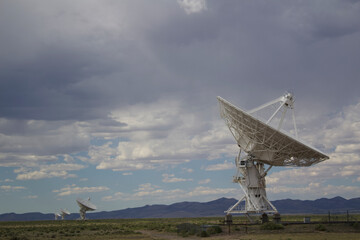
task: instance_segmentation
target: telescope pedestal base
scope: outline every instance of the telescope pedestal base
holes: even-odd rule
[[[251,156],[246,156],[240,159],[240,153],[236,160],[238,172],[236,177],[234,177],[234,182],[238,182],[240,186],[244,193],[244,195],[237,203],[232,206],[225,212],[227,215],[232,214],[244,214],[252,221],[249,214],[272,214],[277,213],[277,210],[273,204],[267,199],[266,194],[265,176],[270,167],[265,171],[264,163],[255,162]]]

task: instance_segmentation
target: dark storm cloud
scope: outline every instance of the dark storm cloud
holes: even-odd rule
[[[49,119],[65,119],[72,116],[75,107],[79,111],[78,115],[87,115],[91,118],[92,109],[86,109],[89,101],[91,101],[90,97],[79,92],[74,94],[72,89],[75,84],[91,76],[101,73],[101,70],[96,63],[90,60],[95,58],[89,53],[81,54],[80,50],[71,51],[71,49],[57,49],[53,48],[43,49],[35,58],[28,62],[18,62],[9,66],[6,70],[1,72],[1,101],[8,103],[2,109],[2,116],[14,118]]]
[[[44,8],[49,8],[50,13],[44,13],[36,8],[28,10],[8,5],[7,11],[14,13],[3,15],[3,22],[9,23],[1,25],[3,42],[2,49],[13,49],[2,56],[0,60],[3,66],[0,72],[1,84],[1,102],[6,103],[2,107],[1,116],[10,118],[29,119],[60,120],[64,119],[83,120],[103,117],[107,115],[113,107],[134,102],[156,100],[171,84],[171,75],[164,76],[154,60],[155,56],[142,47],[142,34],[136,33],[138,24],[133,19],[125,31],[119,26],[108,29],[103,26],[92,26],[91,23],[98,24],[93,16],[82,10],[83,5],[73,10],[76,14],[68,14],[65,6],[53,6],[49,4],[44,4]],[[39,11],[41,16],[34,17]],[[23,22],[28,28],[24,27]]]
[[[20,3],[12,4],[7,2],[1,13],[2,49],[6,54],[0,57],[2,67],[0,71],[1,99],[1,116],[10,118],[59,120],[64,119],[84,120],[105,117],[114,107],[141,102],[152,102],[164,96],[174,96],[188,102],[189,107],[210,107],[217,103],[214,96],[219,95],[244,103],[245,107],[253,107],[289,90],[294,90],[296,94],[312,101],[319,101],[326,106],[327,94],[333,96],[328,106],[343,106],[335,100],[347,92],[349,96],[344,101],[352,101],[358,87],[360,54],[359,43],[359,3],[354,1],[316,1],[310,4],[299,1],[207,1],[207,10],[188,15],[174,2],[157,3],[144,1],[114,3],[90,1],[88,5],[80,2],[69,8],[68,2],[51,4],[40,1],[31,9]],[[253,99],[254,92],[262,94]],[[94,7],[99,11],[91,14]]]
[[[328,107],[341,107],[343,103],[339,103],[338,99],[346,93],[348,97],[342,99],[348,103],[355,100],[354,96],[358,96],[356,90],[359,86],[359,71],[354,63],[359,63],[360,5],[356,3],[337,1],[317,1],[311,4],[300,2],[279,1],[275,2],[263,1],[239,2],[221,1],[208,1],[208,11],[186,19],[178,18],[174,21],[165,22],[164,27],[155,30],[150,41],[161,62],[184,84],[180,94],[186,94],[196,98],[209,97],[202,104],[209,100],[210,95],[218,95],[229,96],[252,107],[262,103],[287,90],[293,90],[300,98],[307,99],[303,103],[318,102]],[[255,99],[251,98],[254,93],[260,93]],[[250,103],[248,99],[253,99],[255,103]],[[329,99],[329,95],[336,97]]]
[[[89,133],[84,130],[82,125],[66,121],[50,121],[16,120],[7,120],[2,118],[0,121],[0,147],[1,151],[4,155],[1,157],[7,156],[7,157],[18,154],[31,156],[32,155],[53,155],[77,152],[83,150],[89,145],[90,137]]]
[[[99,25],[86,10],[82,11],[83,5],[68,7],[66,1],[63,5],[56,1],[53,5],[47,2],[36,1],[33,8],[26,8],[27,3],[13,3],[7,2],[2,7],[1,40],[3,53],[0,58],[2,67],[0,71],[1,99],[3,103],[1,113],[2,117],[25,119],[42,119],[49,120],[76,119],[81,120],[101,117],[107,114],[109,110],[119,99],[125,100],[131,96],[140,96],[145,92],[135,91],[141,87],[145,88],[151,84],[141,84],[143,77],[136,76],[145,69],[142,55],[131,42],[113,30],[121,32],[120,28],[111,29],[101,28],[102,21]],[[90,7],[97,1],[91,1],[86,7]]]

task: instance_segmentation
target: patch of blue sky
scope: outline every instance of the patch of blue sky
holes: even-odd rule
[[[0,180],[0,184],[3,184],[4,183],[6,179],[13,181],[16,179],[16,174],[14,172],[15,169],[17,169],[17,167],[10,167],[4,168],[6,167],[0,167],[0,176],[1,176]]]
[[[129,140],[128,138],[122,137],[117,137],[109,139],[107,139],[100,137],[95,137],[90,140],[90,144],[96,146],[101,146],[109,142],[111,143],[109,147],[111,147],[113,148],[118,146],[119,142],[128,142]]]

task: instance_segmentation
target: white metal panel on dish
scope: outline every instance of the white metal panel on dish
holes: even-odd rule
[[[220,97],[217,98],[220,104],[220,115],[225,121],[240,148],[250,155],[254,156],[257,161],[274,166],[308,166],[328,159],[330,158],[320,151],[278,130],[277,130],[249,114]]]
[[[96,210],[96,206],[90,202],[79,198],[76,200],[80,208],[84,208],[88,211],[92,211]]]

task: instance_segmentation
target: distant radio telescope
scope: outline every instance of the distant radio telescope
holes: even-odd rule
[[[269,102],[247,112],[233,105],[221,97],[217,97],[220,107],[220,114],[235,139],[239,148],[239,153],[235,160],[237,173],[232,182],[238,183],[245,194],[236,204],[232,206],[225,212],[227,215],[234,214],[245,214],[252,221],[249,214],[256,214],[279,213],[273,204],[267,199],[266,190],[265,177],[272,166],[310,166],[330,158],[318,150],[297,139],[297,131],[294,111],[294,96],[287,92],[284,96]],[[287,110],[292,110],[292,117],[296,139],[292,137],[280,130]],[[276,110],[266,122],[264,122],[252,115],[261,110],[268,109],[274,109],[274,105]],[[279,121],[277,128],[272,127],[268,124],[275,118]],[[265,165],[269,166],[265,170]],[[282,114],[276,117],[278,113]]]
[[[66,215],[70,215],[70,212],[68,210],[64,209],[60,209],[61,213],[62,220],[64,220]]]
[[[76,202],[80,208],[80,218],[81,220],[85,220],[86,219],[85,216],[86,211],[93,211],[97,209],[95,205],[90,202],[90,198],[87,199],[89,200],[84,200],[80,198],[77,198]]]
[[[55,220],[56,220],[60,217],[62,216],[58,213],[54,213]]]

